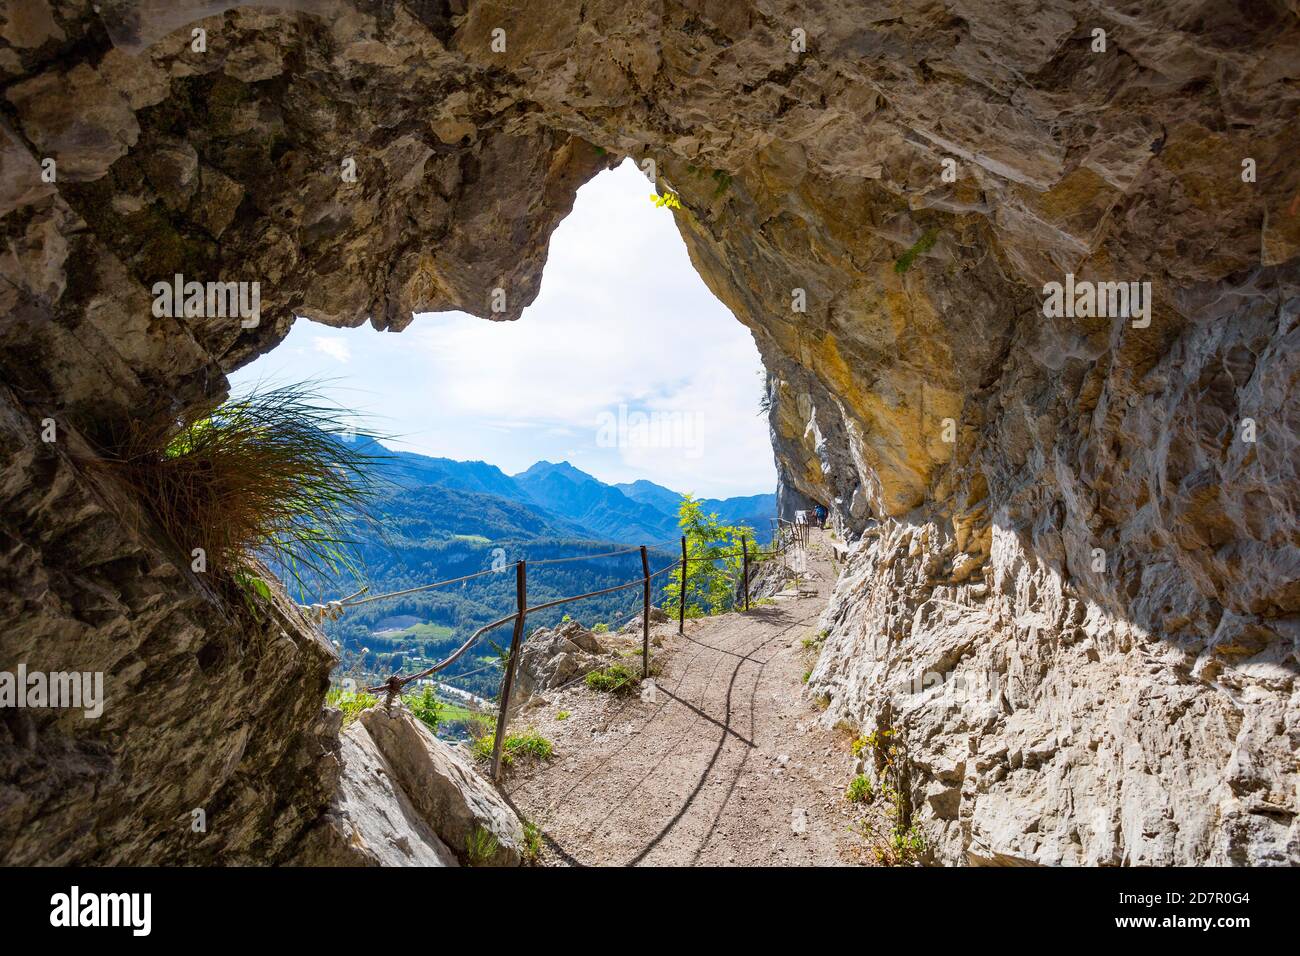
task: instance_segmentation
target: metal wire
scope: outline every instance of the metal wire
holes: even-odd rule
[[[643,583],[644,577],[639,577],[631,581],[616,586],[569,597],[562,598],[527,608],[526,613],[533,613],[575,601],[610,593],[638,585]]]
[[[368,590],[368,586],[349,597],[335,602],[345,608],[356,607],[386,599],[422,592],[466,581],[490,574],[502,573],[508,568],[517,566],[520,562],[514,562],[497,568],[492,568],[455,578],[415,587],[361,598],[356,597]],[[640,546],[610,552],[531,561],[525,562],[532,567],[546,566],[581,560],[589,560],[635,553],[640,550]],[[687,559],[695,561],[710,561],[741,556],[744,551],[734,551],[709,556]],[[780,548],[768,551],[751,551],[751,557],[771,557],[782,552]],[[608,593],[609,589],[567,599],[574,600],[603,593]],[[681,565],[679,560],[669,567]],[[547,608],[555,604],[541,605]]]
[[[641,550],[640,546],[605,553],[541,560],[533,562],[518,562],[431,584],[339,603],[344,607],[354,607],[385,599],[429,590],[504,571],[508,567],[515,567],[522,563],[538,566],[630,554]],[[519,617],[521,612],[514,612],[479,628],[455,651],[442,661],[416,674],[406,677],[393,674],[385,683],[366,689],[373,693],[387,691],[390,695],[399,693],[406,684],[432,675],[448,667],[465,654],[484,633]],[[667,572],[681,567],[684,561],[680,558],[646,577],[641,575],[625,583],[577,595],[564,597],[525,608],[522,612],[524,616],[561,605],[634,587]],[[711,561],[743,555],[745,550],[695,559],[686,558],[685,561]],[[781,553],[779,549],[768,552],[769,556]],[[755,558],[764,552],[749,552]]]
[[[401,677],[397,675],[392,675],[387,682],[367,689],[368,692],[376,693],[382,691],[391,691],[398,690],[406,684],[440,671],[456,661],[475,643],[482,634],[516,618],[519,614],[513,613],[497,620],[480,628],[472,634],[468,640],[449,657],[425,670],[408,677]]]
[[[589,555],[581,555],[568,557],[536,560],[530,560],[526,562],[530,568],[582,560],[591,560],[639,552],[640,546],[631,548],[599,554]]]
[[[359,600],[341,602],[344,607],[355,607],[392,597],[401,596],[437,588],[462,582],[489,574],[501,573],[507,568],[516,566],[519,562],[515,562],[497,568],[493,568],[456,578],[417,587],[366,597]]]
[[[679,568],[682,560],[678,559],[671,564],[657,571],[650,574],[648,578],[652,579],[665,572]]]

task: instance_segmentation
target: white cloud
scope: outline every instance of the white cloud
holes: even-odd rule
[[[493,462],[511,473],[540,458],[567,459],[607,481],[624,481],[643,477],[682,490],[713,497],[772,490],[776,482],[765,419],[758,415],[760,361],[750,334],[709,292],[695,272],[668,210],[652,206],[647,180],[627,163],[581,188],[572,213],[554,231],[539,296],[516,323],[489,322],[460,313],[424,314],[401,334],[329,329],[300,320],[282,348],[238,374],[283,356],[294,363],[280,377],[326,377],[332,372],[321,356],[350,364],[338,401],[376,414],[384,431],[402,436],[405,447],[428,454]],[[683,448],[601,446],[597,441],[600,415],[618,415],[621,404],[630,411],[678,413],[698,425],[699,453]],[[310,336],[316,356],[296,357],[288,350]]]
[[[312,341],[313,347],[316,351],[324,354],[338,362],[347,364],[352,358],[351,349],[348,342],[341,338],[329,338],[321,336],[315,336]]]

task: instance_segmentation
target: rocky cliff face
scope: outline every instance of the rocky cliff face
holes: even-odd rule
[[[914,801],[940,861],[1297,863],[1297,693],[1297,322],[1300,306],[1299,27],[1295,2],[1096,4],[970,0],[922,3],[578,2],[297,0],[246,11],[224,2],[0,2],[1,360],[4,389],[4,662],[104,668],[116,723],[5,724],[3,844],[10,859],[173,859],[188,775],[257,819],[292,804],[294,822],[329,803],[328,786],[277,801],[260,782],[308,765],[328,656],[288,614],[253,635],[225,627],[216,601],[86,472],[81,441],[128,417],[158,418],[221,398],[225,372],[276,345],[294,316],[401,330],[413,311],[455,309],[513,320],[538,291],[548,236],[590,176],[629,155],[683,200],[677,219],[699,274],[753,332],[767,367],[783,504],[826,503],[854,549],[826,621],[830,635],[811,683],[835,718],[897,729],[908,756]],[[261,283],[258,324],[212,315],[155,316],[151,287],[180,273],[188,280]],[[1143,309],[1044,312],[1045,283],[1150,283]],[[86,820],[92,794],[123,830],[157,835],[124,843]],[[230,837],[213,855],[237,859],[256,843]],[[62,772],[86,783],[31,796]],[[302,827],[289,820],[270,828],[291,843]],[[59,442],[39,441],[44,420],[58,424]],[[249,679],[260,666],[285,689]]]

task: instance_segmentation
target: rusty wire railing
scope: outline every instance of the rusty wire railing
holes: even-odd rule
[[[486,633],[513,621],[511,643],[505,661],[491,762],[491,777],[499,780],[502,748],[506,737],[510,701],[516,678],[525,623],[528,615],[577,601],[612,593],[642,585],[642,650],[643,678],[649,677],[649,632],[651,601],[651,581],[673,569],[680,569],[678,634],[684,633],[688,563],[710,562],[738,556],[742,558],[744,610],[749,611],[749,571],[751,558],[763,558],[783,555],[790,544],[798,540],[795,536],[778,532],[774,539],[777,545],[769,550],[753,549],[742,535],[739,550],[688,558],[686,536],[680,538],[681,558],[654,572],[650,572],[648,545],[596,554],[539,560],[531,563],[536,567],[582,560],[592,560],[639,552],[643,575],[620,584],[529,606],[527,602],[527,561],[523,560],[447,580],[382,594],[362,596],[363,591],[325,606],[340,610],[465,582],[485,575],[502,573],[513,565],[516,573],[516,607],[514,611],[478,628],[455,651],[439,662],[417,673],[405,676],[394,674],[382,683],[364,689],[370,693],[384,693],[389,708],[408,684],[429,677],[449,667],[464,656]]]

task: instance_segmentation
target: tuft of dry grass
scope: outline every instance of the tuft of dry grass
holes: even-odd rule
[[[304,593],[308,588],[304,577],[357,576],[356,550],[349,526],[364,516],[366,503],[374,491],[370,470],[379,457],[365,452],[349,433],[344,411],[326,405],[310,383],[275,387],[228,400],[206,416],[153,426],[134,423],[115,439],[104,464],[148,507],[165,533],[183,552],[192,555],[200,548],[209,571],[237,580],[252,573],[256,557],[287,574]]]

